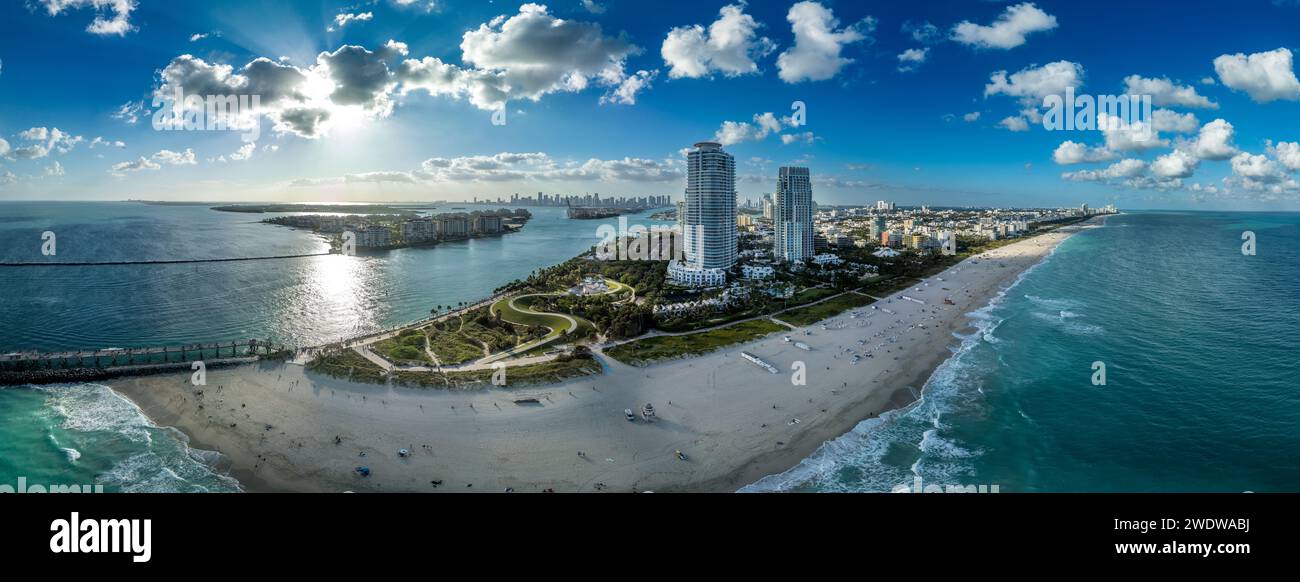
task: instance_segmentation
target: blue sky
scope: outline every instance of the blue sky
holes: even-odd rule
[[[1300,3],[1292,0],[1101,4],[1070,2],[652,2],[567,0],[540,4],[414,0],[332,1],[25,0],[0,8],[0,199],[357,200],[463,199],[525,193],[680,194],[684,186],[681,151],[697,141],[719,139],[737,159],[742,198],[770,191],[780,164],[802,164],[813,171],[817,201],[852,205],[886,198],[904,204],[995,206],[1066,206],[1113,203],[1128,208],[1300,209],[1300,87],[1293,62]],[[1081,95],[1149,94],[1155,102],[1155,139],[1137,144],[1120,131],[1047,131],[1040,122],[1043,98],[1068,88]],[[237,131],[156,131],[152,118],[154,94],[172,95],[178,86],[190,94],[259,94],[261,105],[232,119],[261,128],[254,143]],[[806,105],[806,124],[794,125],[791,104]]]

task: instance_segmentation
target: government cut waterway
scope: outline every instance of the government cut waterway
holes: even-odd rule
[[[110,265],[57,268],[0,268],[0,352],[133,347],[268,338],[288,346],[317,344],[426,317],[431,308],[486,298],[499,286],[572,257],[600,241],[595,229],[614,220],[568,220],[562,208],[529,208],[533,216],[521,232],[356,257],[334,255],[268,260],[184,264]],[[282,214],[219,213],[204,206],[172,206],[131,203],[0,203],[0,262],[109,262],[207,259],[296,255],[328,251],[326,242],[306,231],[258,223],[262,219]],[[41,255],[42,232],[57,234],[56,257]],[[497,208],[459,204],[439,206],[434,212]],[[648,212],[627,216],[631,223],[651,224]]]

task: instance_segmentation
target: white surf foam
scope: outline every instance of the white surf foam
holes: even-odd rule
[[[992,332],[1005,321],[993,315],[1009,293],[1032,273],[1056,255],[1057,245],[1041,260],[1020,273],[1014,281],[990,299],[988,304],[968,314],[978,331],[965,338],[951,357],[937,367],[922,389],[919,399],[907,406],[858,423],[849,433],[825,442],[796,466],[782,473],[767,476],[743,488],[738,492],[781,492],[807,488],[831,492],[891,491],[898,485],[910,485],[917,475],[931,483],[950,482],[952,476],[966,471],[966,461],[981,454],[940,436],[942,413],[961,400],[962,389],[974,380],[965,373],[972,370],[962,362],[979,342],[998,343]],[[905,473],[884,461],[893,444],[911,441],[921,454]],[[1060,309],[1084,307],[1069,300],[1044,299],[1025,295],[1031,301],[1057,302]],[[965,392],[982,399],[983,391],[976,387]]]
[[[97,482],[114,491],[131,492],[181,492],[240,491],[237,480],[212,470],[221,457],[218,452],[190,448],[184,434],[174,429],[153,424],[134,403],[101,384],[78,384],[39,387],[46,395],[46,405],[61,418],[60,427],[65,430],[89,434],[104,433],[123,438],[131,443],[130,450],[139,451],[117,462],[106,472],[97,477]],[[72,462],[81,459],[82,453],[75,449],[62,447]],[[154,439],[155,433],[167,437]]]

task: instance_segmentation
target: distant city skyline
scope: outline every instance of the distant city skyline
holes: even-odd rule
[[[1300,209],[1300,80],[1296,78],[1294,24],[1300,17],[1300,2],[1252,0],[1228,7],[1208,0],[1189,0],[1174,13],[1158,5],[1126,5],[1123,19],[1078,3],[934,1],[922,5],[785,0],[664,4],[569,0],[545,4],[410,0],[256,2],[29,0],[0,7],[0,200],[336,201],[467,201],[530,193],[680,198],[686,183],[685,143],[720,142],[736,159],[736,191],[742,201],[775,191],[779,166],[808,167],[821,205],[867,205],[884,198],[906,206],[1005,207],[1097,207],[1254,210]],[[1102,103],[1104,96],[1146,95],[1155,109],[1144,127],[1118,125],[1092,130],[1047,130],[1045,99],[1074,94]],[[158,115],[177,96],[232,99],[230,114],[208,115],[212,101],[181,106],[177,120]],[[227,130],[194,130],[221,121]]]

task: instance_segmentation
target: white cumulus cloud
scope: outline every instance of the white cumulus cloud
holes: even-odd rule
[[[91,23],[87,26],[86,31],[97,35],[115,35],[122,36],[136,29],[130,22],[130,15],[137,7],[137,0],[39,0],[50,16],[56,16],[66,11],[84,8],[91,8],[97,13]]]
[[[1221,55],[1214,60],[1215,69],[1222,83],[1232,89],[1245,92],[1256,102],[1265,103],[1277,100],[1300,100],[1300,84],[1293,70],[1293,55],[1288,48],[1280,48],[1275,50],[1247,55],[1240,53],[1229,55]]]
[[[744,3],[725,6],[719,10],[719,18],[709,25],[707,29],[699,25],[677,27],[670,30],[661,47],[661,55],[669,70],[669,78],[696,78],[708,76],[716,71],[730,77],[755,73],[759,70],[757,60],[769,54],[776,48],[776,44],[768,38],[759,36],[758,30],[762,25],[744,11]]]
[[[1131,75],[1125,78],[1126,93],[1130,95],[1151,95],[1153,104],[1157,106],[1166,106],[1194,108],[1218,109],[1218,104],[1197,93],[1195,87],[1188,85],[1177,85],[1167,77],[1157,78],[1145,78],[1138,75]]]
[[[795,4],[788,10],[787,19],[791,24],[795,39],[795,45],[778,55],[778,76],[787,83],[828,80],[837,75],[843,67],[854,61],[840,55],[847,45],[868,40],[876,25],[876,20],[870,16],[841,29],[839,20],[834,17],[832,10],[815,1],[803,1]]]
[[[928,56],[929,48],[912,48],[904,51],[897,56],[899,63],[898,70],[901,72],[909,72],[914,70],[926,61]]]
[[[953,27],[951,37],[954,41],[978,48],[989,49],[1010,49],[1026,43],[1026,36],[1032,33],[1047,31],[1057,27],[1057,21],[1055,17],[1038,8],[1032,3],[1027,2],[1008,7],[992,25],[984,26],[966,20]]]

